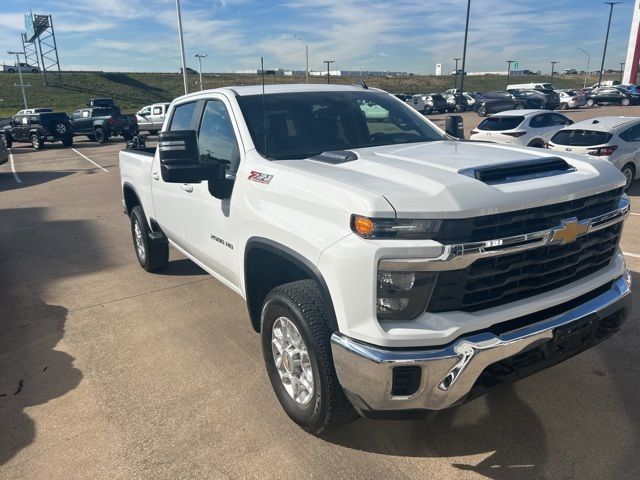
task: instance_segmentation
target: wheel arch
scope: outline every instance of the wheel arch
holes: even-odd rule
[[[123,191],[123,198],[124,202],[125,212],[130,217],[132,209],[136,206],[142,205],[140,198],[136,191],[135,187],[128,182],[125,182],[122,187]]]
[[[297,280],[308,279],[314,280],[319,287],[324,297],[328,311],[328,326],[330,330],[337,331],[338,327],[334,307],[328,287],[321,273],[313,263],[297,252],[284,245],[263,237],[252,237],[247,241],[244,253],[244,276],[245,296],[252,326],[256,332],[260,332],[261,312],[264,299],[269,292],[277,286]]]

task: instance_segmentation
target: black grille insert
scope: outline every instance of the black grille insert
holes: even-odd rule
[[[493,307],[520,300],[558,288],[585,277],[608,265],[616,250],[622,225],[619,223],[604,229],[585,235],[566,245],[551,245],[517,253],[487,258],[478,260],[465,269],[439,272],[432,296],[427,311],[438,312],[458,310],[470,312]]]
[[[550,229],[560,225],[562,220],[574,217],[580,220],[604,214],[617,209],[622,193],[622,188],[594,195],[552,205],[496,214],[463,219],[457,219],[443,220],[438,234],[434,239],[442,243],[447,244],[490,240]]]

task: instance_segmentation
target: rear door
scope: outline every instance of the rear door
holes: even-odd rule
[[[631,163],[634,165],[636,174],[640,171],[640,122],[622,132],[619,136],[621,141],[619,142],[618,149],[616,152],[614,163],[621,170],[627,163]]]
[[[166,105],[152,105],[150,128],[152,130],[160,130],[163,124],[164,120]]]
[[[184,195],[186,191],[192,191],[193,187],[187,184],[171,183],[166,182],[162,179],[158,152],[156,151],[151,169],[151,184],[155,218],[164,233],[177,245],[188,251],[184,227]],[[196,110],[198,105],[196,101],[191,101],[175,106],[171,120],[170,131],[189,130],[197,130]]]
[[[91,113],[91,109],[83,109],[76,112],[72,115],[74,131],[77,133],[87,134],[91,134],[93,133]]]

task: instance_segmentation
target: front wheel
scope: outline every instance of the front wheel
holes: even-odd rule
[[[520,103],[516,103],[513,108],[516,110],[523,110],[525,108],[524,104]]]
[[[487,114],[488,113],[487,108],[485,105],[482,105],[478,107],[477,114],[481,117],[485,117]]]
[[[623,98],[621,101],[621,105],[624,106],[629,106],[630,104],[630,99],[628,98]]]
[[[313,280],[301,280],[276,287],[267,296],[262,310],[261,327],[261,336],[263,355],[268,375],[278,400],[289,417],[306,431],[314,435],[320,435],[356,419],[357,415],[353,407],[346,397],[339,383],[333,363],[330,340],[331,332],[327,326],[328,310],[321,291]]]
[[[562,110],[567,110],[569,107],[568,103],[564,102],[560,104],[559,109]]]
[[[6,149],[7,148],[8,149],[12,147],[12,140],[6,133],[1,135],[1,139]]]
[[[44,148],[44,143],[42,139],[35,133],[32,133],[30,137],[33,148],[37,150],[40,150]]]
[[[635,178],[635,168],[633,164],[626,164],[622,169],[621,171],[625,177],[626,181],[625,187],[625,191],[630,187]]]
[[[588,107],[592,107],[596,104],[595,103],[593,99],[588,99],[586,103],[586,106]]]

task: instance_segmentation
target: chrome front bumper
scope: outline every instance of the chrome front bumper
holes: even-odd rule
[[[628,273],[617,279],[609,289],[580,305],[562,313],[532,324],[496,335],[487,331],[460,338],[450,345],[432,349],[390,350],[355,341],[334,332],[331,339],[333,358],[338,378],[349,399],[361,413],[444,409],[462,402],[467,398],[478,379],[488,366],[557,340],[557,331],[573,333],[570,324],[591,325],[615,314],[626,316],[630,305],[630,277]],[[415,393],[407,396],[392,395],[394,367],[417,366],[422,370],[419,385]],[[600,340],[585,344],[584,348],[561,355],[552,363],[556,363],[596,344]]]

